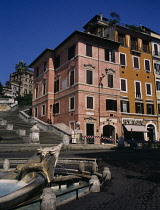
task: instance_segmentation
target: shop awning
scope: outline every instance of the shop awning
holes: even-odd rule
[[[144,126],[130,125],[124,125],[127,130],[127,131],[132,132],[148,132],[147,128]]]

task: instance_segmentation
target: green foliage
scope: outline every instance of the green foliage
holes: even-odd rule
[[[20,77],[20,78],[18,82],[19,86],[18,94],[20,97],[20,90],[21,82],[21,78],[22,74],[26,72],[28,69],[28,67],[24,61],[20,61],[18,62],[20,63],[16,64],[15,69],[18,75],[19,73]]]
[[[2,95],[3,89],[1,81],[0,84],[0,95]]]
[[[120,15],[117,13],[113,11],[111,11],[110,14],[109,25],[112,26],[113,26],[119,23],[120,21]]]
[[[32,94],[27,94],[23,96],[20,96],[20,95],[16,97],[16,101],[17,100],[19,105],[27,105],[31,106],[32,104]]]
[[[27,72],[28,68],[27,64],[23,61],[19,61],[19,62],[20,63],[16,64],[15,69],[18,74],[23,74],[26,70]]]
[[[134,25],[125,24],[125,26],[129,29],[140,32],[144,32],[142,28],[141,30],[141,28]]]
[[[10,81],[6,81],[5,84],[7,88],[10,88]]]

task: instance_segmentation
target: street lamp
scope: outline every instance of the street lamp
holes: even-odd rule
[[[110,69],[106,68],[105,70],[105,74],[102,73],[101,77],[99,79],[99,127],[100,125],[100,111],[101,113],[100,106],[100,88],[103,88],[103,84],[102,81],[104,77],[108,74],[108,70]]]

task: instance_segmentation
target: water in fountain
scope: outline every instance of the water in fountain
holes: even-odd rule
[[[0,190],[0,197],[4,196],[17,190],[27,185],[25,182],[20,182],[16,180],[0,180],[0,187],[1,185]]]

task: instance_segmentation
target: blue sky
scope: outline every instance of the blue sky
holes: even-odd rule
[[[9,74],[15,71],[15,64],[23,60],[29,65],[41,52],[47,48],[51,48],[53,49],[72,33],[73,31],[78,30],[82,31],[82,27],[94,16],[102,12],[104,17],[108,18],[111,11],[115,11],[120,15],[122,23],[137,25],[141,24],[160,33],[160,14],[159,10],[160,6],[160,1],[156,0],[152,2],[148,0],[149,1],[136,0],[132,1],[126,0],[107,0],[57,0],[59,1],[51,0],[0,0],[0,23],[1,27],[0,40],[0,82],[4,83],[9,80]]]

